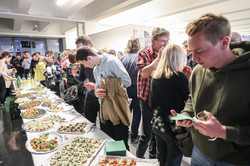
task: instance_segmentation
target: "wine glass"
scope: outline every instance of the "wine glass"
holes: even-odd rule
[[[200,111],[197,115],[197,119],[198,119],[202,121],[208,121],[209,119],[209,118],[204,112],[203,110],[201,113]],[[210,137],[209,135],[208,140],[209,141],[214,141],[218,138],[216,137]]]
[[[90,82],[91,81],[87,78],[86,78],[83,83],[84,86],[85,84]],[[88,88],[87,91],[89,92]]]

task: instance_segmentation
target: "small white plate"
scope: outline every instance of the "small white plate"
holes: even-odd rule
[[[63,137],[60,135],[56,133],[49,133],[47,140],[55,139],[55,137],[58,143],[58,145],[55,149],[48,151],[37,151],[34,149],[33,148],[30,143],[30,141],[34,138],[39,138],[40,135],[44,135],[42,134],[38,134],[28,139],[25,144],[26,149],[32,153],[40,154],[44,154],[49,153],[55,151],[60,148],[63,144]]]

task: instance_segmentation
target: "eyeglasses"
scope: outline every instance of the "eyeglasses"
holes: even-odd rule
[[[167,43],[171,40],[170,39],[166,40],[155,40],[160,42],[163,43]]]

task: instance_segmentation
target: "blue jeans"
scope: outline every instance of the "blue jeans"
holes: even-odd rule
[[[153,117],[153,111],[151,107],[147,104],[140,98],[139,101],[141,110],[142,118],[142,129],[143,133],[139,140],[138,147],[136,152],[136,156],[139,158],[144,158],[144,155],[147,149],[149,143],[150,143],[149,148],[149,158],[155,158],[156,156],[156,147],[155,136],[152,131],[152,126],[151,121]]]
[[[132,111],[133,109],[133,117],[131,127],[131,139],[137,139],[138,137],[138,130],[141,118],[141,112],[139,103],[139,99],[137,97],[137,86],[135,85],[131,85],[131,86],[127,88],[128,97],[132,99],[132,101],[130,105],[130,110]]]
[[[221,162],[220,162],[213,160],[206,155],[197,148],[198,147],[194,145],[192,154],[191,159],[192,157],[191,162],[191,166],[238,166],[240,165],[229,164]],[[250,164],[246,165],[243,166],[250,166]]]

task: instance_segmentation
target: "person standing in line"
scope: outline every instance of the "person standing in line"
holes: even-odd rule
[[[45,85],[45,78],[44,73],[46,70],[46,63],[44,55],[43,57],[42,55],[39,59],[39,61],[35,68],[34,79],[35,81],[39,81],[42,85]]]
[[[38,60],[40,58],[41,54],[40,52],[35,52],[36,56],[37,54]]]
[[[17,71],[16,77],[17,76],[18,77],[19,75],[21,79],[23,76],[23,70],[24,70],[22,66],[23,58],[22,60],[21,55],[22,54],[18,53],[16,55],[17,60],[16,58],[16,63],[15,67]]]
[[[189,23],[186,28],[186,32],[188,35],[188,43],[189,49],[193,54],[193,60],[199,64],[194,68],[189,81],[189,86],[190,94],[182,113],[194,119],[196,123],[189,120],[176,121],[177,125],[185,127],[192,127],[192,137],[194,145],[191,160],[191,166],[211,165],[222,166],[237,166],[241,165],[250,166],[250,123],[249,119],[250,115],[250,58],[250,42],[243,42],[235,43],[233,48],[230,44],[230,37],[231,27],[228,19],[220,15],[208,13]],[[205,116],[206,121],[197,118],[197,114],[201,112]],[[171,110],[172,115],[176,115],[175,111]]]
[[[118,51],[117,54],[118,59],[121,59],[123,55],[124,54],[120,51]]]
[[[30,70],[32,58],[31,57],[29,51],[24,51],[23,54],[23,59],[24,57],[22,64],[23,69],[24,67],[24,76],[27,80],[28,77],[28,74],[30,74]]]
[[[94,77],[96,82],[95,87],[95,94],[100,100],[104,100],[103,98],[107,95],[106,90],[101,85],[102,80],[106,78],[117,78],[122,82],[124,86],[119,92],[124,91],[118,95],[127,101],[125,88],[129,87],[131,84],[131,80],[126,70],[120,60],[116,57],[108,54],[100,55],[92,48],[87,46],[83,46],[77,50],[77,60],[85,66],[83,67],[93,68]],[[103,131],[108,135],[115,140],[123,140],[128,151],[129,150],[128,141],[128,127],[130,124],[130,118],[125,115],[130,115],[129,107],[127,112],[118,112],[124,110],[119,108],[121,107],[116,107],[115,113],[117,115],[107,116],[107,112],[102,112],[103,114],[102,116],[100,112],[100,116],[105,117],[100,121],[105,121],[104,123],[100,123],[101,129]],[[113,100],[111,100],[112,104],[114,105],[118,104]],[[118,116],[122,114],[124,116]],[[113,88],[116,89],[116,87]],[[111,93],[113,92],[108,92]],[[111,121],[114,120],[116,121]]]
[[[120,58],[121,61],[128,73],[131,79],[131,86],[127,88],[128,97],[132,99],[132,101],[130,105],[130,110],[133,111],[133,117],[131,127],[131,137],[130,139],[131,143],[138,143],[138,130],[140,122],[141,117],[141,113],[139,104],[139,100],[137,96],[137,78],[138,70],[136,67],[137,58],[137,54],[140,49],[140,43],[138,38],[131,37],[128,41],[126,51],[127,49],[127,54],[126,54]]]
[[[151,82],[151,91],[150,95],[151,99],[151,106],[154,111],[153,126],[153,131],[156,135],[157,153],[157,157],[160,163],[160,166],[180,166],[182,159],[183,154],[176,145],[176,134],[180,134],[181,132],[185,132],[185,128],[181,127],[176,127],[175,123],[170,121],[171,114],[169,110],[174,109],[179,113],[184,107],[189,94],[188,87],[188,80],[184,73],[182,72],[185,66],[185,62],[186,54],[183,49],[179,46],[175,44],[168,44],[160,55],[160,51],[158,55],[162,57],[153,75]]]
[[[33,53],[32,56],[31,67],[30,65],[31,73],[32,77],[34,77],[36,66],[38,64],[39,60],[37,53]]]
[[[7,96],[9,96],[10,92],[11,81],[13,78],[12,76],[11,78],[11,73],[15,73],[16,71],[16,69],[15,68],[9,69],[7,67],[7,63],[9,63],[12,58],[12,57],[9,52],[5,51],[2,54],[2,59],[0,61],[0,76],[1,74],[0,81],[0,105],[2,106],[4,103]]]
[[[242,41],[242,37],[239,33],[235,32],[233,32],[232,31],[231,36],[230,42],[241,42]]]
[[[85,68],[84,65],[81,64],[79,69],[77,66],[72,68],[72,72],[76,81],[83,83],[84,83],[85,88],[87,89],[85,92],[84,111],[84,115],[90,122],[95,123],[96,123],[97,114],[98,114],[100,107],[100,105],[97,97],[95,96],[94,91],[95,85],[95,81],[93,73],[93,68]],[[79,49],[80,47],[87,46],[93,48],[97,54],[101,55],[104,53],[94,48],[91,40],[88,36],[84,35],[82,35],[78,37],[75,42],[77,48]],[[78,71],[78,75],[77,73]]]
[[[186,52],[187,57],[186,60],[186,65],[192,68],[190,69],[192,69],[198,64],[196,62],[192,60],[192,54],[188,49],[187,41],[186,40],[182,43],[183,47],[183,48]]]
[[[147,149],[149,141],[150,141],[149,153],[149,158],[156,158],[156,148],[155,137],[153,133],[152,132],[152,126],[151,121],[153,117],[153,111],[151,107],[150,106],[150,84],[152,76],[151,76],[153,71],[155,70],[160,60],[160,57],[158,57],[158,53],[159,49],[166,46],[169,42],[170,33],[166,30],[162,28],[157,27],[153,29],[151,38],[152,44],[144,49],[140,51],[139,51],[137,59],[138,76],[137,79],[137,95],[139,99],[140,107],[142,115],[142,129],[143,135],[140,137],[138,147],[136,152],[136,156],[140,158],[144,158],[144,155]]]

